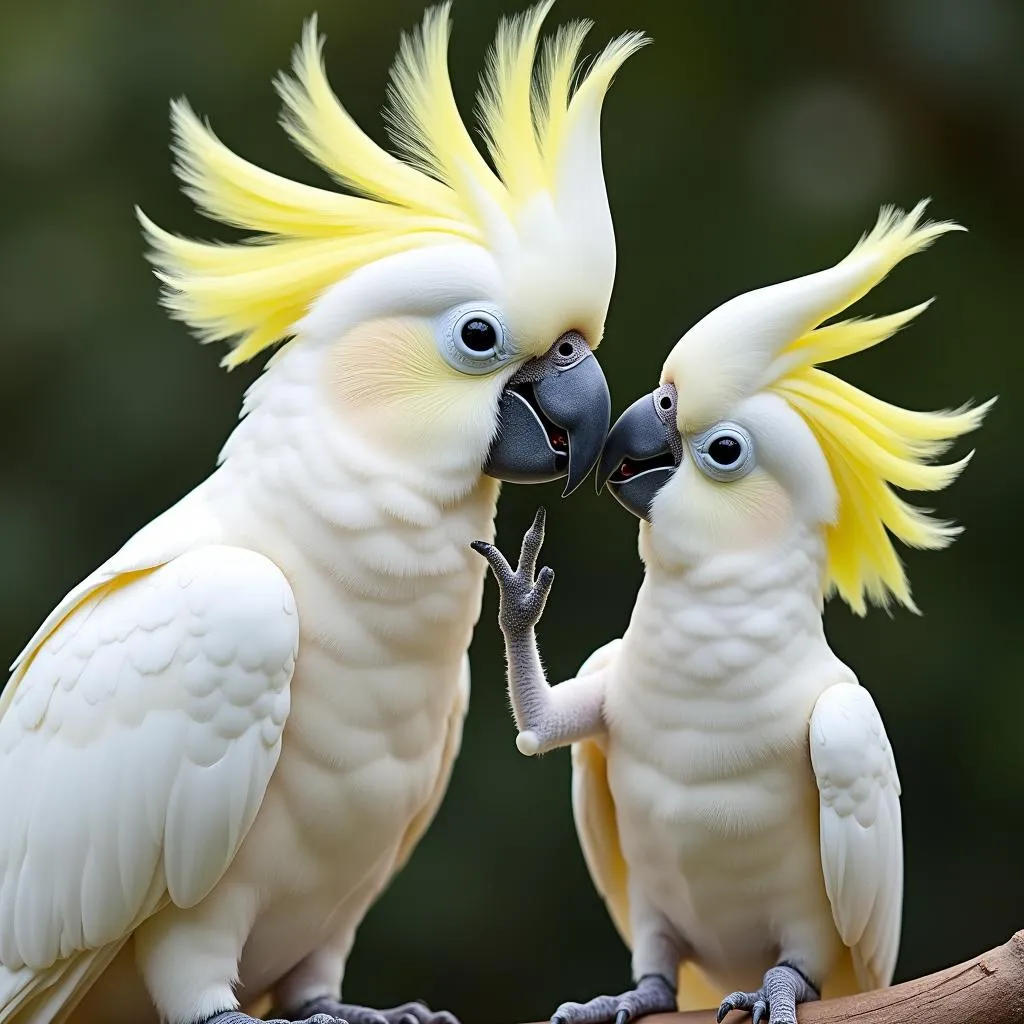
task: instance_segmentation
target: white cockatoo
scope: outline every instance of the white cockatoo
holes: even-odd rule
[[[482,125],[496,172],[477,148],[456,107],[447,71],[448,8],[434,7],[402,45],[392,75],[389,126],[399,157],[379,147],[350,119],[327,83],[315,21],[308,22],[290,75],[278,80],[288,135],[349,192],[300,185],[252,165],[225,147],[183,101],[173,106],[178,172],[190,197],[209,217],[251,232],[244,242],[220,245],[177,238],[142,217],[169,308],[206,340],[235,341],[225,362],[236,365],[285,340],[250,391],[214,474],[137,534],[60,602],[18,657],[0,703],[0,1024],[101,1021],[105,1024],[236,1024],[267,997],[291,1020],[322,1013],[358,1024],[421,1024],[452,1019],[415,1003],[380,1012],[341,1002],[341,976],[357,927],[371,903],[407,858],[439,807],[460,742],[469,686],[467,652],[487,569],[468,548],[474,536],[491,536],[500,480],[538,482],[568,477],[568,492],[593,469],[607,433],[611,402],[595,357],[612,291],[617,256],[601,161],[600,112],[613,75],[645,39],[634,33],[616,39],[581,73],[576,62],[588,24],[571,24],[537,48],[549,0],[501,26],[481,88]]]
[[[588,867],[633,955],[634,990],[558,1007],[553,1019],[564,1024],[594,1024],[679,1008],[750,1009],[755,1023],[793,1024],[798,1002],[890,984],[898,952],[903,880],[900,783],[882,720],[868,691],[828,647],[822,625],[823,601],[833,589],[861,614],[868,603],[914,605],[890,535],[913,547],[942,548],[957,531],[898,498],[892,488],[933,492],[950,484],[966,463],[930,464],[955,438],[978,427],[987,406],[921,414],[884,403],[816,367],[883,341],[925,307],[885,317],[821,324],[867,293],[901,260],[957,225],[920,222],[923,203],[908,215],[884,209],[875,228],[832,269],[740,295],[708,314],[681,338],[664,364],[659,387],[629,407],[610,431],[597,476],[641,520],[639,546],[646,574],[625,635],[595,652],[574,679],[552,688],[545,681],[533,634],[554,575],[547,567],[534,579],[544,516],[527,533],[516,572],[488,542],[474,545],[490,562],[501,589],[500,622],[507,644],[510,689],[522,753],[533,754],[573,743],[573,809]]]

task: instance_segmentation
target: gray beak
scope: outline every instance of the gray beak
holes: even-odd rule
[[[631,404],[614,424],[605,443],[597,473],[597,489],[599,493],[606,484],[619,503],[634,515],[649,521],[651,505],[657,493],[675,472],[682,456],[682,444],[675,422],[676,389],[671,385],[665,385]]]
[[[583,337],[576,332],[568,332],[560,337],[544,356],[529,361],[511,378],[502,395],[499,407],[499,429],[484,465],[484,473],[503,481],[519,483],[542,483],[568,477],[563,497],[575,490],[598,462],[610,421],[610,394],[603,371]]]

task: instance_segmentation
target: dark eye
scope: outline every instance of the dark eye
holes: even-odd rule
[[[469,308],[451,324],[449,338],[457,366],[466,372],[475,373],[487,372],[502,361],[506,355],[507,340],[502,322],[495,314],[486,310]]]
[[[463,323],[461,330],[461,339],[466,348],[475,353],[481,354],[490,353],[497,346],[497,332],[494,325],[490,322],[481,318],[474,318]]]
[[[753,440],[746,429],[734,422],[722,422],[688,440],[698,466],[705,475],[723,482],[729,482],[740,479],[753,469],[756,461]]]
[[[718,465],[724,467],[732,466],[742,458],[743,452],[743,443],[738,437],[728,434],[722,434],[713,439],[709,445],[707,451],[708,456]]]

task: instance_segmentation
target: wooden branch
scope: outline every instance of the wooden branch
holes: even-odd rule
[[[826,1001],[803,1004],[798,1010],[798,1024],[836,1024],[849,1021],[858,1024],[1024,1024],[1024,934],[1023,930],[1013,935],[1008,942],[964,963],[884,989]],[[642,1024],[715,1024],[716,1012],[707,1010],[673,1014],[653,1015],[642,1019]],[[750,1014],[736,1011],[727,1017],[724,1024],[749,1024]]]

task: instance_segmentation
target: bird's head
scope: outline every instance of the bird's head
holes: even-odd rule
[[[583,75],[576,63],[588,24],[569,24],[538,48],[541,26],[553,0],[546,0],[525,15],[502,22],[482,78],[478,106],[490,164],[475,143],[455,103],[446,63],[450,29],[447,3],[429,10],[417,32],[403,39],[392,73],[387,123],[397,156],[376,145],[352,120],[328,85],[315,20],[308,22],[289,74],[276,82],[284,104],[284,126],[296,144],[348,191],[342,192],[300,184],[254,166],[230,151],[183,101],[173,105],[178,173],[198,207],[210,217],[253,233],[241,244],[210,244],[176,237],[142,217],[169,308],[205,341],[234,341],[225,364],[236,366],[282,340],[322,353],[321,388],[337,414],[381,447],[423,462],[443,450],[501,480],[538,483],[568,476],[566,493],[580,483],[598,459],[611,414],[607,384],[593,352],[601,339],[615,275],[615,240],[602,169],[600,114],[613,74],[646,40],[634,32],[610,42]]]
[[[990,404],[939,412],[915,412],[881,401],[817,367],[885,340],[925,309],[928,303],[889,316],[824,323],[873,289],[897,263],[958,225],[920,222],[925,202],[907,214],[884,208],[875,226],[844,259],[830,269],[742,294],[713,310],[685,333],[664,363],[659,387],[630,406],[612,427],[598,470],[598,487],[606,484],[620,503],[649,524],[647,540],[686,565],[716,553],[781,544],[798,525],[824,532],[826,590],[834,590],[861,615],[869,603],[913,605],[906,576],[892,538],[916,548],[943,548],[959,530],[906,503],[894,490],[937,491],[949,485],[971,457],[943,465],[932,461],[958,437],[978,427]]]

